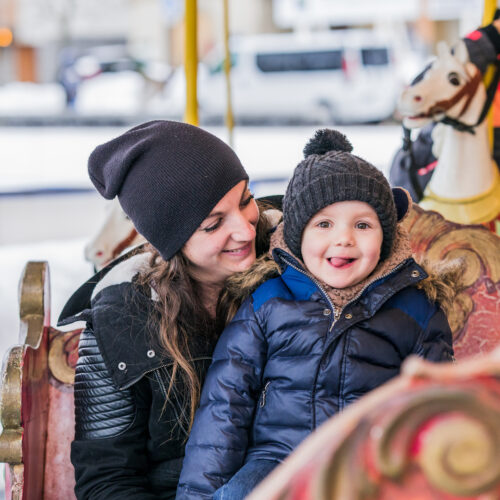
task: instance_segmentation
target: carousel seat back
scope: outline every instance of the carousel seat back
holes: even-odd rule
[[[2,381],[0,411],[0,422],[3,428],[0,438],[0,461],[6,462],[5,487],[5,499],[10,500],[36,499],[43,500],[70,500],[74,497],[74,471],[70,461],[70,444],[74,435],[74,402],[73,395],[74,369],[76,365],[78,340],[80,331],[63,332],[50,327],[49,269],[47,262],[29,262],[23,271],[19,290],[20,322],[19,343],[9,349],[5,356],[2,371]]]

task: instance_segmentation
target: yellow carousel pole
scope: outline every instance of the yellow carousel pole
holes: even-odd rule
[[[226,88],[226,111],[225,120],[228,131],[228,140],[229,144],[233,149],[234,116],[233,116],[231,92],[231,81],[230,77],[231,67],[231,56],[229,46],[229,7],[228,0],[223,0],[224,20],[223,18],[224,30],[224,46],[225,50],[224,65]]]
[[[197,93],[197,68],[198,64],[197,47],[197,0],[185,0],[185,46],[184,63],[186,83],[186,104],[184,121],[195,126],[199,125]]]
[[[485,0],[483,14],[482,25],[484,26],[491,23],[493,20],[495,12],[497,8],[497,1],[495,0]]]
[[[482,26],[485,26],[493,22],[495,13],[497,8],[497,0],[484,0],[484,6],[482,22]],[[488,113],[487,118],[488,132],[490,147],[493,152],[493,145],[494,141],[493,132],[493,117],[495,104],[494,100],[493,103]],[[491,64],[487,69],[483,80],[486,87],[490,84],[494,76],[495,69]]]

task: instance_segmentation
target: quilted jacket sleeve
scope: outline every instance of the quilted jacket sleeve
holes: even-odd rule
[[[452,344],[452,334],[446,316],[439,306],[436,303],[432,308],[427,322],[416,344],[415,353],[416,354],[430,361],[438,362],[443,361],[454,361],[454,354]]]
[[[151,500],[158,498],[148,490],[147,473],[148,468],[146,448],[149,403],[140,399],[147,398],[147,389],[143,387],[139,391],[136,387],[118,391],[112,380],[103,359],[91,328],[87,328],[81,335],[79,347],[79,360],[76,368],[75,381],[75,439],[72,444],[71,459],[75,469],[76,486],[75,491],[78,499],[132,499]]]
[[[262,373],[266,357],[267,343],[255,316],[250,298],[243,304],[233,320],[224,331],[216,347],[203,389],[200,404],[186,448],[186,454],[177,491],[177,499],[211,499],[214,492],[231,478],[243,465],[248,443],[250,429],[261,384]]]

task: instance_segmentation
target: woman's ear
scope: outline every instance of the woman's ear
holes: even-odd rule
[[[392,190],[394,201],[396,206],[398,222],[402,221],[410,211],[413,202],[409,193],[406,189],[400,187],[391,188]]]

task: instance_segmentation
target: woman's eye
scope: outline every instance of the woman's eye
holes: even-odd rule
[[[324,228],[329,228],[331,226],[329,222],[325,221],[322,221],[317,224],[317,227]]]
[[[448,80],[451,84],[455,86],[459,86],[460,84],[460,80],[458,74],[454,72],[452,72],[448,74]]]
[[[250,193],[249,193],[248,197],[241,201],[240,205],[241,207],[245,207],[248,206],[251,201],[254,197],[254,195]]]
[[[360,223],[357,223],[356,227],[359,229],[366,229],[370,227],[368,223],[362,222],[358,222]]]
[[[207,227],[201,229],[204,231],[208,233],[215,231],[222,223],[222,218],[219,218],[215,223]]]

